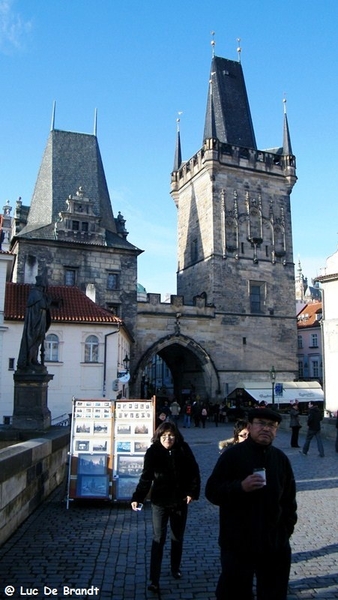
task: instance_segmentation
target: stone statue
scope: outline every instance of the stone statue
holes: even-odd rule
[[[34,369],[34,367],[42,367],[44,363],[43,343],[51,322],[50,311],[49,309],[51,301],[46,292],[46,286],[42,276],[36,276],[36,283],[32,288],[28,297],[22,338],[18,360],[18,369]],[[38,351],[40,346],[42,346],[41,363],[38,360]]]

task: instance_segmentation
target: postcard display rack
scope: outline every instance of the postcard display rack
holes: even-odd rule
[[[135,488],[142,470],[144,454],[149,446],[153,435],[155,420],[155,398],[148,400],[123,400],[114,401],[102,399],[73,399],[67,498],[67,509],[70,500],[84,499],[129,500]]]
[[[130,500],[137,484],[142,471],[144,455],[148,447],[150,446],[155,424],[156,405],[155,396],[151,399],[147,400],[116,400],[114,414],[114,487],[116,500]]]

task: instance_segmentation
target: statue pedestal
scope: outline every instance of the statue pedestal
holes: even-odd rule
[[[49,428],[51,424],[51,414],[47,406],[48,386],[49,381],[55,376],[48,374],[46,367],[41,367],[41,371],[32,369],[19,370],[14,373],[14,407],[12,424],[14,428],[25,430],[44,430]]]

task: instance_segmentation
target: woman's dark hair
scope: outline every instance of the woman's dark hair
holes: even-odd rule
[[[242,430],[247,428],[248,424],[248,421],[243,419],[242,420],[238,420],[235,424],[234,429],[234,441],[237,442],[238,440],[239,435]]]
[[[175,436],[175,443],[181,444],[184,440],[183,436],[182,435],[175,424],[174,423],[170,421],[166,421],[166,422],[160,424],[155,431],[151,441],[154,443],[154,442],[159,441],[161,436],[165,433],[168,432]]]

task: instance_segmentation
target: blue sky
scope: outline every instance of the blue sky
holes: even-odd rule
[[[298,181],[291,196],[295,263],[300,256],[304,274],[310,279],[319,274],[328,256],[337,250],[338,216],[338,171],[337,164],[338,116],[338,46],[337,42],[338,4],[335,0],[264,0],[208,3],[203,0],[31,0],[0,0],[0,55],[2,79],[0,106],[0,187],[3,205],[9,200],[14,209],[16,199],[21,196],[24,204],[29,205],[50,127],[53,101],[56,101],[55,129],[93,133],[94,111],[98,109],[98,138],[115,216],[120,210],[126,219],[129,241],[144,250],[138,261],[138,279],[150,293],[176,293],[176,209],[169,193],[175,146],[176,119],[180,110],[183,159],[188,159],[201,148],[211,56],[211,32],[215,31],[216,55],[237,60],[237,38],[241,39],[243,66],[258,148],[263,149],[282,145],[283,99],[285,95],[293,149],[297,159]]]

